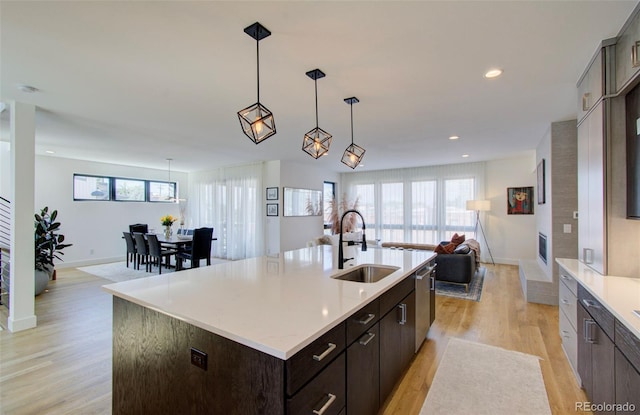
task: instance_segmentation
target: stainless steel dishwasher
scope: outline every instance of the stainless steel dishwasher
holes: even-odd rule
[[[435,272],[436,265],[434,259],[417,271],[415,275],[416,315],[416,329],[415,342],[416,340],[415,351],[417,352],[424,340],[431,325],[435,318]]]

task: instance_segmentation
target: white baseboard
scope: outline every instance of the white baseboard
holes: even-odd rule
[[[64,262],[56,263],[55,266],[58,269],[70,268],[74,268],[92,265],[115,262],[121,262],[125,259],[121,256],[117,257],[101,258],[88,260],[84,260],[68,262]]]

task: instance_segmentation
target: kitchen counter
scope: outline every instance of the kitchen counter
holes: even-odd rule
[[[589,292],[594,296],[626,327],[640,339],[640,316],[634,314],[634,310],[640,310],[640,279],[614,276],[604,276],[598,273],[586,265],[575,259],[569,259],[557,258],[556,262],[566,270]]]
[[[362,264],[373,264],[400,267],[397,271],[375,283],[361,283],[337,280],[330,277],[342,271],[337,269],[337,247],[317,246],[286,252],[271,256],[265,256],[106,285],[102,288],[115,296],[190,324],[283,360],[288,359],[366,304],[378,297],[437,255],[431,251],[410,251],[373,248],[361,253],[359,246],[347,247],[344,253],[345,258],[355,258],[344,265],[345,269]]]

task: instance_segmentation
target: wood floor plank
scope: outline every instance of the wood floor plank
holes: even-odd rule
[[[101,290],[100,286],[110,282],[74,269],[58,270],[58,279],[51,282],[47,291],[36,298],[37,328],[17,333],[0,331],[0,413],[6,415],[51,414],[111,414],[111,347],[112,313],[111,296]],[[436,296],[437,318],[429,332],[427,340],[416,355],[411,366],[379,413],[386,415],[418,414],[450,338],[456,337],[540,356],[543,376],[553,415],[575,413],[575,402],[585,401],[586,397],[578,385],[561,348],[561,341],[558,331],[558,307],[525,303],[520,286],[517,267],[504,265],[488,266],[481,302],[456,299],[440,296]]]

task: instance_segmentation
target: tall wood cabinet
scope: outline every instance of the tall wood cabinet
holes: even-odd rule
[[[578,112],[581,117],[578,122],[578,237],[579,259],[600,273],[607,274],[607,258],[606,185],[606,144],[608,132],[609,99],[604,97],[608,87],[611,83],[609,74],[613,65],[615,42],[605,41],[595,55],[585,73],[578,82]]]

